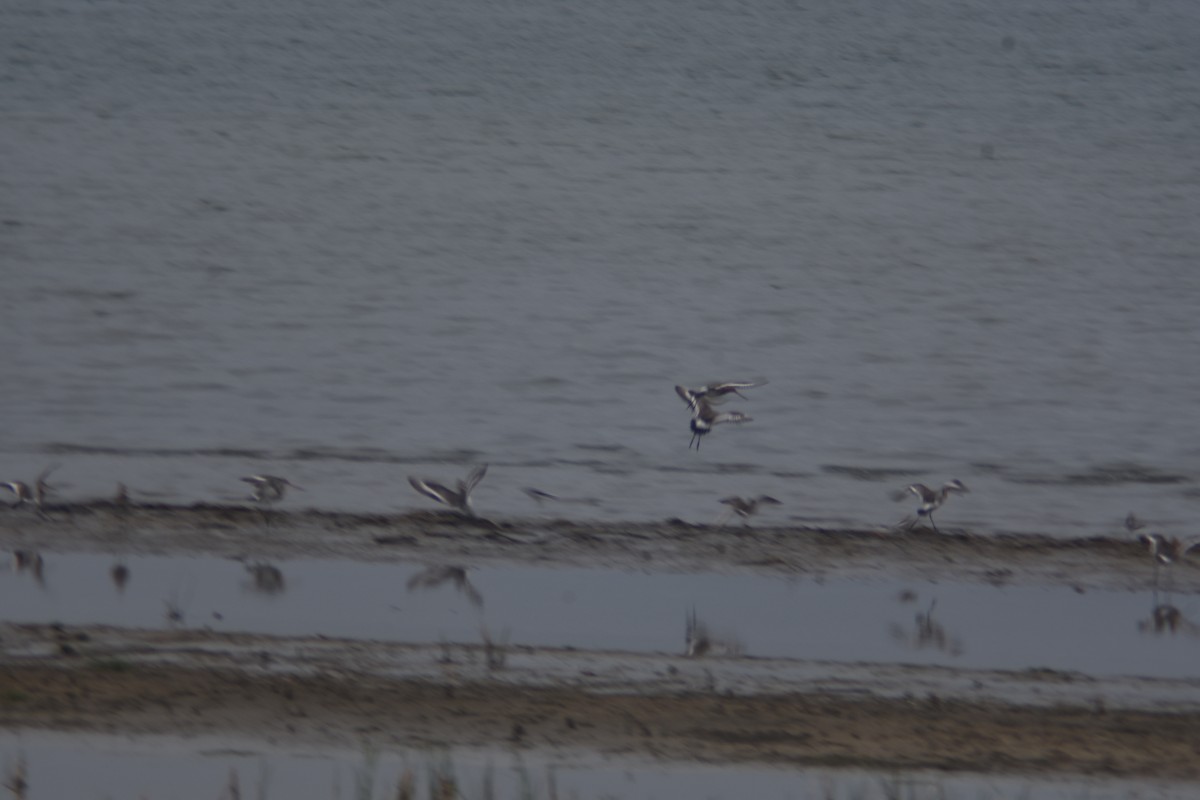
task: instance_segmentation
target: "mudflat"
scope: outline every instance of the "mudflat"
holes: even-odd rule
[[[191,734],[233,732],[274,740],[354,743],[366,735],[383,745],[559,748],[708,761],[1034,773],[1081,773],[1200,780],[1200,679],[1100,678],[1050,670],[1011,671],[539,648],[489,643],[427,645],[173,630],[145,631],[93,626],[11,625],[0,631],[0,721],[4,726],[110,732]],[[886,534],[867,531],[714,528],[676,522],[592,525],[564,520],[487,521],[432,514],[387,517],[308,512],[283,513],[214,506],[121,508],[95,503],[0,513],[0,543],[10,549],[128,552],[388,560],[504,560],[522,562],[834,574],[879,571],[971,581],[1056,583],[1117,588],[1147,581],[1153,566],[1135,543],[1122,539],[1064,540],[1030,534],[978,537],[963,532]],[[1176,592],[1198,591],[1194,568],[1183,568],[1174,576]]]

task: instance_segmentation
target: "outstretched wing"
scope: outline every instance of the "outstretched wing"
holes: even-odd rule
[[[477,486],[486,474],[488,469],[489,464],[484,464],[471,471],[464,482],[464,491],[467,495]]]
[[[745,381],[733,381],[713,383],[708,384],[706,388],[710,393],[719,394],[733,393],[740,389],[745,389],[758,387],[767,384],[768,380],[762,379],[763,380]]]
[[[898,501],[902,501],[910,494],[914,495],[924,503],[931,502],[936,499],[936,495],[933,490],[921,483],[915,483],[906,487],[902,490],[895,492],[891,495],[893,500]]]
[[[710,421],[712,424],[725,423],[739,423],[752,421],[752,418],[741,412],[734,411],[726,412],[716,413]]]
[[[440,503],[449,505],[453,505],[451,498],[454,493],[447,487],[441,484],[409,476],[408,480],[411,486],[418,492]]]
[[[37,476],[35,483],[43,483],[47,477],[59,468],[62,464],[54,464],[47,467]]]
[[[689,409],[694,412],[697,410],[697,402],[703,394],[699,393],[681,385],[674,386],[676,392],[687,405]]]

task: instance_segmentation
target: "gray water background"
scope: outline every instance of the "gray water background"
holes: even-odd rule
[[[262,471],[287,475],[308,489],[289,505],[394,511],[429,505],[406,486],[409,473],[451,480],[481,461],[493,465],[475,500],[482,514],[711,520],[724,494],[769,492],[785,502],[772,519],[873,527],[893,523],[909,511],[886,496],[911,480],[963,479],[973,490],[938,513],[943,526],[1077,535],[1116,533],[1131,508],[1173,533],[1190,534],[1200,509],[1200,449],[1190,425],[1200,394],[1196,361],[1200,299],[1200,6],[1189,0],[1066,2],[677,2],[254,2],[13,0],[0,6],[0,369],[5,380],[0,479],[29,478],[51,463],[63,497],[108,494],[119,479],[147,497],[177,501],[227,499],[245,492],[237,476]],[[674,383],[769,377],[737,404],[754,422],[718,428],[694,453]],[[525,485],[600,502],[540,510],[518,490]]]

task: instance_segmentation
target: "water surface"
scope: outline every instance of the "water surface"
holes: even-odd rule
[[[1184,534],[1198,511],[1198,446],[1180,430],[1200,395],[1195,310],[1200,304],[1200,177],[1197,154],[1200,7],[1188,0],[923,4],[613,2],[600,6],[532,0],[518,4],[291,0],[283,6],[16,0],[0,11],[0,151],[0,252],[5,422],[0,439],[0,479],[29,478],[51,463],[64,496],[108,494],[118,479],[150,497],[181,501],[237,496],[246,472],[284,473],[308,489],[300,504],[366,510],[421,506],[405,475],[453,479],[480,461],[494,465],[477,501],[490,514],[532,513],[523,486],[599,501],[566,509],[573,516],[709,519],[724,494],[773,493],[793,519],[874,527],[905,515],[886,495],[912,480],[963,479],[974,491],[942,511],[946,526],[1085,534],[1113,531],[1130,508]],[[686,412],[671,385],[749,376],[772,381],[737,405],[755,421],[719,430],[689,453]]]

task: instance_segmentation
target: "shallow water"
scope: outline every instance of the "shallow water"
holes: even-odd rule
[[[212,800],[230,797],[229,787],[236,786],[244,796],[260,798],[393,798],[406,769],[414,775],[417,798],[433,797],[431,786],[438,775],[455,779],[459,797],[619,799],[720,798],[768,797],[783,800],[810,798],[963,798],[1023,797],[1032,800],[1104,800],[1184,798],[1194,796],[1196,785],[1153,781],[1095,781],[1084,777],[1054,778],[913,772],[876,773],[859,770],[795,769],[757,765],[707,765],[606,758],[594,753],[557,754],[500,750],[379,751],[367,740],[360,751],[290,751],[253,740],[240,741],[74,735],[5,731],[0,736],[6,780],[23,760],[29,800],[120,797],[174,798],[178,800]]]
[[[524,485],[598,502],[564,507],[566,516],[711,519],[722,495],[770,493],[785,501],[781,518],[861,526],[890,525],[905,514],[886,494],[912,480],[962,479],[974,490],[941,510],[944,526],[1082,534],[1115,531],[1130,508],[1183,535],[1198,511],[1197,444],[1178,433],[1198,397],[1200,174],[1195,171],[1200,8],[1190,1],[925,5],[606,3],[346,3],[294,0],[282,6],[17,0],[0,9],[0,153],[0,309],[5,400],[0,479],[29,478],[52,463],[62,496],[106,495],[119,479],[147,497],[183,501],[241,494],[240,474],[283,473],[309,490],[289,503],[368,510],[425,506],[403,480],[410,473],[452,480],[478,461],[494,465],[476,500],[486,514],[530,513]],[[689,452],[686,413],[671,384],[762,376],[772,381],[735,404],[755,421],[721,428]]]
[[[1200,652],[1200,597],[1151,592],[1077,591],[1065,587],[993,586],[976,584],[790,579],[751,575],[683,574],[506,566],[469,569],[461,589],[451,579],[407,588],[412,577],[428,572],[425,565],[302,560],[257,564],[210,558],[127,557],[46,554],[40,578],[30,570],[0,577],[0,605],[5,622],[91,624],[144,628],[173,626],[292,636],[325,636],[420,643],[482,643],[485,634],[496,642],[545,647],[684,654],[688,615],[693,611],[714,642],[714,653],[840,662],[910,663],[993,669],[1051,668],[1101,676],[1193,677]],[[1180,612],[1177,619],[1155,618],[1154,608],[1169,604]],[[124,581],[116,581],[112,568],[119,563],[127,570]]]

